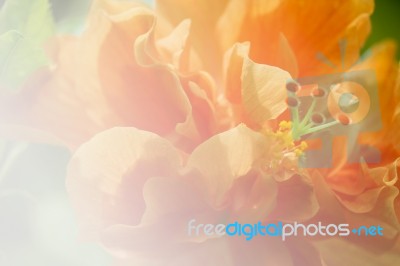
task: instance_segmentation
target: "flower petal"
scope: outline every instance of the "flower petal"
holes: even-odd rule
[[[283,48],[289,48],[281,43],[281,35],[285,36],[292,52],[298,62],[299,76],[307,76],[333,72],[330,66],[317,58],[317,54],[322,54],[340,68],[343,61],[346,69],[358,58],[360,49],[370,31],[370,24],[369,17],[373,10],[374,5],[372,0],[344,0],[324,2],[288,0],[282,1],[266,1],[252,0],[246,1],[234,0],[218,2],[207,0],[200,3],[192,1],[178,1],[174,0],[164,1],[159,0],[157,4],[160,13],[175,25],[187,18],[191,19],[193,24],[193,31],[190,36],[196,43],[196,49],[204,62],[205,68],[214,74],[218,72],[219,65],[215,63],[221,58],[221,54],[230,48],[235,42],[249,41],[252,46],[250,56],[258,62],[278,66],[294,74],[291,69],[284,67],[288,63],[287,59],[282,62]],[[342,54],[339,44],[340,40],[346,40],[347,44],[346,55]],[[209,37],[218,39],[217,45],[209,41]]]
[[[112,224],[123,224],[134,225],[139,223],[144,212],[145,207],[142,192],[145,182],[150,178],[156,176],[174,176],[181,163],[180,155],[176,149],[168,142],[155,134],[133,128],[115,128],[100,133],[79,148],[72,158],[68,168],[67,188],[81,221],[83,235],[89,238],[96,238],[98,231]]]
[[[222,203],[223,198],[232,186],[234,181],[250,172],[252,168],[258,165],[260,159],[267,149],[268,142],[264,136],[255,132],[243,125],[239,126],[223,133],[214,136],[194,150],[189,159],[187,164],[189,168],[197,169],[205,178],[211,200],[212,198],[217,206]]]
[[[289,73],[276,67],[254,63],[250,58],[245,58],[243,63],[242,82],[242,101],[246,116],[252,121],[253,121],[259,125],[264,125],[268,120],[276,118],[287,109],[286,99],[287,95],[286,88],[286,83],[291,77]]]

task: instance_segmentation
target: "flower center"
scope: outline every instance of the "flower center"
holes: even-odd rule
[[[316,112],[315,111],[318,99],[325,96],[326,92],[319,88],[314,89],[311,94],[312,98],[311,104],[308,109],[306,113],[302,119],[300,119],[299,110],[300,104],[296,94],[299,89],[299,85],[294,82],[289,82],[286,87],[289,94],[287,101],[288,108],[290,109],[292,116],[292,123],[290,124],[292,136],[294,140],[298,141],[304,136],[309,134],[318,132],[340,124],[346,125],[350,123],[349,118],[344,115],[340,115],[332,121],[327,122],[324,114]],[[355,102],[353,98],[346,97],[346,98],[341,100],[351,103]]]
[[[266,166],[271,169],[271,168],[275,168],[280,165],[286,160],[293,161],[297,161],[297,159],[303,155],[308,146],[305,141],[297,141],[293,139],[292,132],[292,122],[288,121],[281,121],[279,125],[279,130],[273,131],[268,128],[263,128],[262,132],[271,142],[268,153],[269,157],[267,163],[266,161]]]

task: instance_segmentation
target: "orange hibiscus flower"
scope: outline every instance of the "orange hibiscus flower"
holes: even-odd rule
[[[140,4],[108,0],[97,0],[93,6],[85,31],[79,36],[59,37],[53,50],[55,67],[17,95],[2,96],[2,113],[12,112],[13,116],[2,116],[2,122],[33,127],[53,135],[75,151],[68,170],[67,187],[79,217],[82,238],[99,242],[115,256],[120,265],[341,265],[341,261],[365,265],[392,265],[400,260],[396,255],[399,224],[397,165],[399,143],[396,131],[399,119],[398,102],[390,93],[398,93],[398,69],[393,59],[394,47],[390,42],[376,47],[369,58],[354,65],[359,58],[359,51],[370,29],[369,17],[373,9],[373,2],[360,0],[323,2],[286,0],[278,1],[187,1],[159,0],[155,12]],[[377,165],[367,165],[362,158],[355,164],[347,164],[347,153],[355,150],[340,139],[333,140],[333,168],[301,169],[308,144],[301,140],[332,128],[341,121],[336,121],[337,113],[331,113],[332,121],[327,123],[321,113],[316,119],[306,112],[304,124],[294,111],[300,104],[288,96],[299,87],[299,78],[341,73],[342,78],[356,71],[370,69],[376,73],[380,109],[370,109],[382,115],[382,128],[379,132],[364,134],[365,127],[352,128],[351,133],[361,137],[357,142],[373,145],[380,150],[382,157]],[[378,248],[372,247],[370,239],[351,237],[297,237],[284,242],[277,238],[256,238],[250,242],[237,238],[200,236],[190,237],[185,229],[192,218],[201,223],[256,222],[312,222],[343,223],[358,225],[379,223],[385,231]],[[330,113],[328,101],[320,112]],[[328,65],[332,62],[342,68],[334,70]],[[385,253],[380,257],[374,257],[372,251]],[[345,59],[340,56],[345,46],[347,50]],[[344,82],[338,82],[333,88],[344,86]],[[370,76],[361,78],[368,85]],[[346,39],[346,46],[337,44]],[[345,116],[347,123],[355,122]],[[332,88],[333,99],[338,100]]]

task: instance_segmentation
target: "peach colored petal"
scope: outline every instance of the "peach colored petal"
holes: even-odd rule
[[[60,38],[53,53],[56,66],[52,73],[47,73],[30,84],[21,94],[4,97],[10,104],[1,105],[1,113],[12,114],[13,124],[26,125],[49,132],[73,149],[96,133],[114,126],[133,126],[160,134],[168,138],[185,150],[189,150],[214,133],[217,127],[214,116],[214,100],[215,88],[211,76],[202,72],[180,74],[176,60],[186,64],[185,53],[190,49],[186,46],[189,24],[185,22],[163,40],[158,40],[155,35],[155,17],[151,10],[134,4],[121,11],[116,1],[98,1],[91,12],[87,29],[81,36]],[[10,123],[10,118],[1,118],[1,122]],[[170,38],[176,38],[178,44],[173,44]]]
[[[218,222],[216,211],[208,204],[206,196],[206,188],[201,176],[194,172],[189,172],[182,176],[166,178],[156,177],[149,180],[144,187],[143,194],[146,204],[146,210],[142,218],[141,223],[145,225],[152,224],[156,224],[160,221],[173,220],[177,229],[173,238],[177,241],[188,241],[187,232],[182,230],[190,219],[196,218],[197,222]],[[194,238],[190,241],[198,241],[198,239]]]
[[[224,33],[220,35],[222,47],[228,47],[237,42],[245,23],[248,21],[251,16],[258,17],[262,18],[272,13],[277,10],[282,3],[282,0],[272,0],[268,1],[258,0],[243,1],[239,0],[232,0],[228,2],[227,6],[224,11],[219,18],[218,23],[216,27],[218,33]],[[225,31],[225,29],[229,28],[229,31]]]
[[[260,160],[267,149],[269,143],[266,137],[242,125],[218,135],[201,144],[190,156],[187,165],[183,169],[179,152],[169,143],[155,134],[132,128],[114,128],[99,134],[79,148],[71,160],[68,172],[67,187],[82,224],[82,229],[85,237],[100,240],[107,249],[118,257],[142,256],[156,259],[173,260],[183,252],[193,259],[199,254],[209,253],[211,249],[222,248],[222,253],[233,253],[248,241],[223,238],[218,239],[189,237],[185,229],[189,220],[195,218],[200,223],[217,223],[232,220],[255,222],[261,220],[274,208],[277,188],[274,179],[261,171]],[[254,248],[261,247],[258,241],[264,242],[276,251],[273,260],[280,261],[286,265],[292,265],[286,255],[286,247],[272,243],[276,241],[263,238],[252,242],[252,252],[254,252],[254,263],[267,260],[267,256],[257,256]],[[233,261],[241,261],[246,258],[239,255]],[[218,257],[210,257],[211,266]],[[213,247],[215,241],[220,244]],[[223,248],[229,245],[229,251]],[[152,255],[157,249],[157,256]]]
[[[400,158],[398,158],[391,163],[387,165],[378,167],[370,167],[365,163],[364,163],[360,166],[362,166],[363,174],[373,181],[375,184],[375,186],[394,186],[398,183],[399,177],[399,172],[398,174],[399,168]]]
[[[188,42],[187,40],[190,32],[190,28],[191,24],[189,20],[184,20],[176,27],[170,35],[164,38],[157,41],[157,46],[160,54],[164,55],[165,61],[170,62],[177,68],[183,70],[188,71],[188,65],[190,64],[189,60],[189,56],[190,52],[186,51],[187,50]]]
[[[214,198],[217,206],[221,204],[226,193],[232,186],[233,182],[237,179],[246,175],[256,166],[257,160],[261,158],[265,152],[268,143],[263,135],[255,132],[243,125],[241,125],[233,129],[215,136],[208,140],[193,151],[188,160],[188,167],[196,169],[203,175],[209,188],[210,198]]]
[[[169,106],[177,106],[181,105],[186,115],[186,120],[176,123],[175,131],[185,139],[178,143],[186,150],[193,148],[193,143],[196,144],[202,140],[208,138],[216,129],[216,124],[214,112],[215,85],[212,78],[206,72],[196,72],[194,73],[183,73],[177,76],[180,84],[172,85],[178,88],[173,90],[177,95],[178,102],[172,103],[159,103],[160,106],[164,105]],[[164,68],[169,70],[174,73],[183,65],[187,64],[185,56],[188,49],[186,40],[190,24],[185,20],[168,36],[156,43],[154,39],[154,25],[149,32],[138,37],[135,43],[135,55],[138,64],[145,68]],[[176,65],[166,65],[157,58],[167,57]],[[166,95],[160,94],[161,98],[165,101],[165,98],[171,96],[167,88],[161,91],[165,91]],[[156,115],[158,118],[169,113]],[[177,44],[172,44],[172,37]],[[161,43],[162,47],[154,46]],[[190,145],[189,141],[193,142]],[[160,88],[154,87],[158,90]]]
[[[370,212],[375,206],[377,204],[378,198],[384,188],[385,187],[378,187],[380,188],[371,189],[361,193],[361,194],[355,196],[341,195],[338,197],[341,202],[344,206],[350,210],[355,213],[363,213]]]
[[[342,193],[348,195],[357,195],[361,193],[366,189],[371,187],[371,183],[375,183],[367,174],[362,172],[362,168],[358,165],[351,165],[353,166],[342,167],[338,172],[334,173],[330,173],[326,178],[330,185],[332,189],[333,189],[337,192]]]
[[[290,74],[283,70],[276,67],[254,63],[250,58],[245,58],[243,63],[242,82],[242,99],[245,113],[248,118],[261,126],[265,124],[268,120],[276,118],[287,109],[286,101],[287,94],[285,89],[287,81],[291,79]]]
[[[18,112],[8,112],[16,113],[22,117],[18,123],[24,124],[50,132],[62,140],[70,147],[74,148],[97,132],[115,125],[120,125],[125,122],[114,113],[109,104],[99,79],[99,56],[102,51],[102,44],[109,36],[113,29],[112,19],[124,25],[121,35],[129,35],[132,39],[147,31],[155,19],[150,10],[139,7],[124,12],[122,15],[110,18],[104,10],[96,8],[92,11],[86,31],[80,37],[62,37],[56,41],[53,56],[56,63],[55,68],[52,73],[48,73],[44,79],[40,79],[34,83],[27,86],[20,95],[15,96],[15,106],[12,107]],[[133,26],[127,27],[128,19]]]
[[[176,129],[175,127],[176,132],[185,137],[189,140],[195,140],[195,144],[199,143],[200,141],[209,137],[215,132],[216,132],[217,122],[215,118],[215,113],[214,106],[210,99],[207,95],[206,91],[208,86],[201,87],[198,83],[191,81],[195,77],[192,77],[182,81],[186,93],[191,103],[189,114],[185,122],[177,124]],[[203,79],[200,76],[199,79]],[[188,146],[187,144],[182,146]]]
[[[167,258],[172,256],[176,257],[183,252],[187,252],[201,248],[201,245],[207,246],[211,246],[214,237],[188,235],[187,227],[190,220],[195,219],[197,224],[202,223],[218,223],[221,215],[208,204],[205,197],[204,185],[198,175],[194,173],[189,173],[188,175],[172,177],[155,177],[148,180],[144,187],[143,194],[146,205],[146,209],[139,225],[131,225],[113,224],[101,232],[101,240],[104,245],[113,252],[125,252],[127,255],[132,254],[140,254],[143,256],[158,258]]]
[[[395,186],[380,187],[366,191],[355,196],[346,196],[332,190],[329,186],[324,177],[317,173],[313,174],[313,181],[315,184],[316,194],[321,207],[319,214],[314,218],[318,221],[325,221],[338,224],[343,223],[348,223],[351,227],[379,225],[384,228],[384,237],[380,241],[382,249],[388,248],[393,244],[392,242],[397,236],[400,225],[396,215],[396,199],[400,191]],[[365,240],[364,246],[372,243]],[[355,237],[356,240],[363,241]]]
[[[156,9],[159,13],[174,25],[178,24],[183,20],[189,18],[192,22],[192,30],[189,39],[195,49],[199,54],[206,69],[211,73],[220,72],[220,64],[218,63],[222,58],[222,54],[218,46],[213,42],[209,40],[215,40],[218,36],[214,29],[219,17],[229,1],[228,0],[216,1],[200,1],[202,2],[191,0],[186,1],[168,0],[157,1]]]
[[[390,186],[392,187],[385,187],[380,194],[374,207],[367,215],[368,218],[364,218],[362,222],[367,223],[368,220],[372,221],[368,224],[380,224],[384,228],[385,232],[385,238],[393,238],[397,237],[400,229],[400,224],[397,215],[396,210],[397,212],[396,199],[399,194],[399,189],[396,187]]]
[[[231,103],[236,104],[242,104],[242,86],[241,77],[243,66],[243,61],[246,56],[247,58],[250,48],[250,43],[237,43],[230,49],[225,53],[224,60],[224,80],[225,96]]]
[[[224,204],[228,209],[229,221],[237,221],[245,223],[256,223],[265,220],[267,216],[269,218],[271,212],[277,208],[278,185],[272,177],[263,172],[252,171],[248,174],[235,180],[230,190],[224,200],[225,200]]]
[[[310,178],[306,176],[295,174],[285,181],[279,182],[278,186],[277,205],[275,209],[268,218],[276,219],[282,221],[287,221],[291,222],[296,221],[305,221],[315,216],[319,209],[319,204],[315,194],[314,187]]]
[[[121,36],[119,29],[124,27],[125,24],[139,24],[133,20],[137,17],[127,16],[126,19],[119,18],[112,26],[112,30],[109,33],[102,46],[102,51],[99,55],[99,76],[101,84],[101,88],[112,110],[124,121],[125,125],[133,125],[140,128],[165,135],[173,132],[176,124],[184,122],[187,118],[189,110],[189,102],[184,92],[177,74],[172,68],[167,65],[146,61],[143,57],[139,58],[137,54],[148,55],[146,49],[150,46],[145,46],[143,42],[147,41],[146,35],[138,36],[133,35]],[[133,42],[135,40],[135,57],[140,60],[135,63],[135,58],[131,51],[130,46]],[[146,34],[151,38],[152,26],[150,24]]]
[[[249,59],[248,54],[250,48],[249,43],[244,43],[240,44],[236,44],[225,54],[224,65],[224,70],[225,96],[232,104],[234,121],[239,122],[244,122],[252,127],[259,128],[264,125],[268,120],[276,118],[285,111],[287,106],[285,100],[287,96],[286,91],[286,82],[291,79],[290,75],[285,71],[275,67],[256,63]]]
[[[345,212],[343,206],[339,201],[336,196],[333,190],[330,188],[325,179],[318,171],[314,171],[311,177],[315,188],[315,192],[318,202],[320,206],[319,211],[313,220],[318,221],[339,224],[347,222],[346,219]]]
[[[134,225],[139,223],[145,209],[145,205],[142,194],[143,186],[148,179],[155,176],[174,176],[181,162],[178,151],[168,142],[155,134],[131,128],[114,128],[99,134],[79,148],[72,158],[68,168],[67,187],[73,204],[77,210],[81,224],[81,233],[86,237],[96,239],[99,230],[113,224],[130,224]]]

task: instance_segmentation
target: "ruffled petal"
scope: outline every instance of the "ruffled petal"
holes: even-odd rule
[[[214,74],[219,72],[219,66],[214,61],[222,58],[222,54],[236,42],[249,41],[252,46],[250,57],[258,62],[280,67],[294,74],[293,62],[297,62],[300,76],[311,76],[339,70],[344,66],[346,70],[357,60],[360,49],[370,31],[370,24],[369,17],[373,11],[374,5],[372,0],[363,1],[357,0],[346,1],[346,0],[324,2],[287,0],[279,1],[240,1],[236,0],[215,2],[211,1],[203,1],[199,3],[191,1],[180,2],[175,0],[169,1],[157,1],[159,12],[175,25],[184,19],[191,18],[194,27],[190,37],[196,42],[196,47],[204,64],[205,68]],[[325,61],[317,58],[317,54],[322,54],[338,68],[333,70]],[[346,49],[339,48],[339,44],[342,39],[347,41]],[[209,38],[218,39],[217,45],[209,42]],[[287,39],[287,43],[282,42],[282,36]]]
[[[248,56],[249,48],[249,43],[244,43],[233,46],[226,54],[224,62],[225,88],[225,97],[233,104],[234,118],[238,121],[243,121],[250,126],[258,127],[259,128],[264,125],[270,120],[276,118],[284,112],[287,108],[286,99],[287,95],[286,90],[286,84],[291,78],[289,73],[279,68],[267,65],[255,63]]]
[[[181,159],[177,150],[168,142],[155,134],[131,128],[114,128],[99,134],[79,148],[72,158],[68,168],[67,189],[71,197],[72,202],[78,213],[78,217],[81,223],[81,233],[85,238],[94,239],[98,236],[99,231],[112,224],[123,224],[134,225],[139,224],[145,209],[145,204],[142,193],[145,184],[149,178],[160,176],[175,176],[181,164]]]
[[[210,198],[215,199],[216,206],[221,204],[224,196],[232,186],[235,180],[248,174],[257,163],[267,149],[268,142],[264,136],[250,129],[243,125],[239,125],[238,127],[217,135],[205,142],[193,151],[188,160],[188,167],[196,169],[203,175],[206,180],[207,185],[209,189]]]

